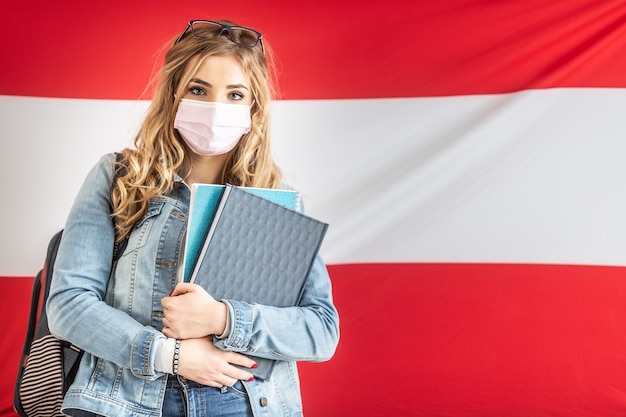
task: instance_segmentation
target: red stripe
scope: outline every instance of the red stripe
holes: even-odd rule
[[[10,9],[0,14],[1,55],[0,94],[15,95],[124,99],[139,99],[151,73],[154,56],[162,44],[181,30],[188,19],[230,17],[263,31],[280,59],[281,98],[292,99],[399,97],[502,93],[534,88],[569,87],[626,87],[626,79],[623,75],[626,63],[626,3],[620,0],[573,0],[562,2],[548,0],[484,1],[457,0],[441,2],[427,0],[417,1],[367,2],[323,0],[306,3],[282,0],[239,2],[214,2],[208,7],[205,1],[167,2],[113,0],[106,2],[76,2],[72,5],[37,0],[11,3]]]
[[[626,289],[626,268],[525,265],[378,264],[337,266],[330,267],[336,303],[340,312],[342,335],[336,356],[328,363],[301,365],[306,415],[328,417],[354,415],[363,417],[388,415],[501,417],[544,416],[619,416],[626,410]]]
[[[303,394],[306,414],[313,417],[402,415],[500,417],[619,416],[626,407],[626,302],[626,268],[540,265],[428,264],[330,265],[334,295],[341,319],[341,341],[335,357],[329,362],[317,364],[301,363]],[[13,382],[25,327],[31,279],[0,278],[0,305],[7,320],[0,353],[3,358],[0,410],[8,409],[10,387]]]

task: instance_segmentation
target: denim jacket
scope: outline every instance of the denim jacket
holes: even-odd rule
[[[82,415],[81,410],[108,416],[160,416],[168,375],[155,370],[156,340],[166,338],[161,331],[163,314],[161,299],[169,294],[176,284],[177,267],[187,222],[190,196],[190,188],[179,179],[171,193],[153,199],[146,213],[133,229],[126,247],[118,261],[113,265],[114,230],[111,215],[111,188],[114,154],[107,154],[92,168],[80,190],[68,216],[56,263],[47,309],[50,330],[55,336],[69,341],[85,351],[77,374],[64,399],[63,412],[70,415]],[[296,361],[326,361],[333,355],[339,339],[338,315],[332,301],[331,283],[325,266],[318,256],[311,271],[299,305],[295,307],[278,308],[225,299],[230,315],[230,332],[228,338],[214,341],[221,348],[279,360],[268,380],[244,381],[255,416],[302,416],[302,406]]]

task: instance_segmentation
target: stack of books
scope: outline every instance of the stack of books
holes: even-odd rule
[[[234,299],[247,302],[281,307],[294,306],[298,304],[308,276],[328,228],[328,224],[300,213],[300,196],[296,191],[241,187],[227,185],[193,184],[192,189],[191,207],[185,247],[184,268],[185,281],[192,282],[202,286],[216,299]],[[258,366],[253,372],[257,378],[268,379],[271,372],[273,361],[262,358],[254,358]]]

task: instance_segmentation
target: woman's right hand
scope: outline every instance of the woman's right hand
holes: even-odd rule
[[[221,350],[213,345],[212,337],[203,337],[205,338],[187,339],[181,341],[178,369],[178,374],[183,377],[204,385],[220,388],[224,386],[233,386],[239,380],[251,380],[254,378],[252,373],[232,365],[237,365],[252,368],[256,367],[256,363],[248,357],[242,354],[235,352]]]

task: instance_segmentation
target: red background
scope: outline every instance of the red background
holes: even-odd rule
[[[161,47],[183,29],[188,19],[230,17],[262,31],[277,55],[280,99],[379,98],[503,93],[528,89],[564,87],[626,87],[626,4],[621,1],[572,0],[565,2],[522,0],[505,2],[460,0],[437,2],[428,0],[341,2],[326,0],[311,2],[284,1],[220,3],[113,0],[108,2],[3,2],[0,14],[0,94],[51,97],[118,99],[147,98],[142,93]],[[336,356],[326,364],[301,364],[305,413],[309,416],[617,416],[626,413],[626,304],[624,300],[626,270],[622,267],[537,265],[364,264],[330,266],[337,306],[340,310],[342,337]],[[0,416],[12,416],[13,385],[26,324],[32,277],[0,277],[0,312],[4,325],[1,343]]]

